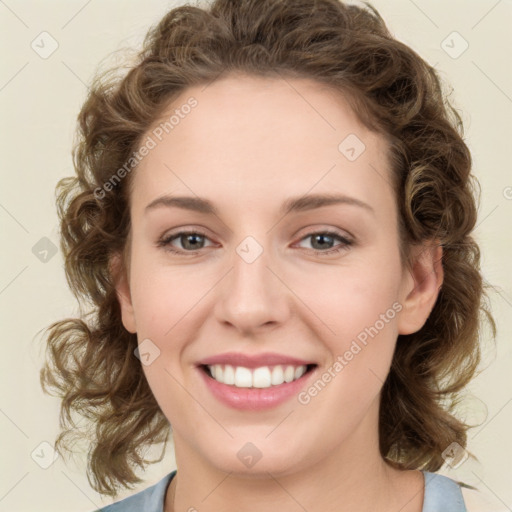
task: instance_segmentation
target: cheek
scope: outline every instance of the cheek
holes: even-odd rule
[[[329,324],[335,335],[323,328],[321,339],[329,355],[329,359],[310,388],[304,390],[298,401],[314,410],[321,424],[335,423],[339,435],[347,435],[363,418],[371,404],[376,400],[385,381],[391,365],[397,337],[396,319],[401,306],[385,288],[377,290],[373,288],[373,294],[362,293],[340,293],[336,295],[338,306],[323,310],[324,319],[331,320]]]
[[[161,339],[173,335],[180,322],[187,314],[191,313],[204,294],[205,280],[192,270],[192,267],[174,266],[166,265],[142,254],[140,258],[133,257],[133,268],[131,288],[132,292],[132,300],[139,336],[149,337],[154,336]]]
[[[389,371],[398,334],[397,319],[402,307],[398,300],[400,269],[398,255],[391,252],[387,255],[383,251],[375,261],[359,260],[357,264],[336,268],[332,267],[322,275],[316,274],[307,279],[303,278],[303,287],[297,292],[307,298],[306,303],[318,318],[316,322],[316,337],[322,341],[331,359],[327,362],[328,374],[324,377],[333,381],[332,390],[336,389],[337,397],[342,397],[345,404],[357,409],[377,394]]]
[[[351,340],[364,336],[365,329],[371,329],[392,306],[398,296],[400,274],[398,252],[387,246],[361,251],[338,261],[316,263],[308,261],[295,266],[277,265],[281,280],[269,279],[266,285],[280,287],[285,293],[269,294],[276,300],[286,301],[297,314],[298,320],[313,326],[319,339],[328,340],[333,349],[340,353],[345,351]],[[215,286],[225,269],[212,265],[177,265],[165,264],[165,257],[160,254],[150,256],[141,249],[132,253],[132,300],[140,339],[152,336],[161,340],[177,337],[184,325],[194,324],[211,314],[213,305],[224,299],[222,295],[215,296]],[[384,330],[389,337],[389,324],[395,325],[392,317]],[[292,290],[287,292],[280,280]]]
[[[323,325],[325,334],[330,334],[335,339],[350,339],[355,337],[366,328],[375,324],[391,307],[386,324],[393,323],[396,316],[393,307],[399,296],[399,268],[393,258],[381,258],[379,262],[372,262],[367,259],[336,266],[332,265],[319,266],[314,273],[303,272],[294,277],[289,274],[288,278],[293,284],[293,291],[317,318],[319,324]],[[379,321],[379,330],[383,327]]]

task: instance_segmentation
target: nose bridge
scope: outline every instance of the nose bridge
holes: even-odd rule
[[[247,235],[236,247],[231,262],[232,269],[226,277],[219,299],[219,310],[220,320],[227,321],[241,329],[246,330],[253,329],[270,322],[281,322],[286,314],[286,295],[285,288],[275,274],[276,263],[272,257],[273,252],[269,246],[269,237],[258,236],[258,241],[255,236]]]

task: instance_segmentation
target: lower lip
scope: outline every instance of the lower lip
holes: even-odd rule
[[[236,409],[257,411],[276,407],[300,392],[307,381],[315,371],[316,367],[306,373],[298,379],[291,382],[265,388],[246,388],[223,384],[210,377],[202,367],[197,368],[208,388],[216,398],[225,404]]]

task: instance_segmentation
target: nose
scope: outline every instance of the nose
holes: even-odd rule
[[[267,330],[277,327],[285,322],[290,315],[292,295],[281,274],[280,267],[275,258],[271,257],[270,251],[251,237],[248,238],[238,246],[231,260],[231,268],[219,285],[217,292],[215,313],[219,322],[229,325],[238,330],[240,334],[249,335],[263,329]]]

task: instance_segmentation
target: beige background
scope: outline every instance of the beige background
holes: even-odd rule
[[[0,278],[0,305],[3,357],[1,361],[2,389],[0,401],[0,429],[2,441],[0,491],[0,511],[47,511],[86,512],[108,503],[90,488],[85,475],[85,460],[78,455],[66,463],[60,457],[45,470],[34,461],[51,463],[51,449],[42,442],[53,443],[58,427],[58,400],[43,394],[39,385],[39,371],[42,361],[41,338],[36,333],[53,321],[78,312],[65,280],[60,251],[43,263],[32,251],[44,236],[58,247],[58,229],[53,190],[58,179],[72,173],[70,152],[76,117],[95,67],[114,50],[139,44],[147,29],[170,8],[184,2],[99,0],[64,1],[0,0],[0,32],[3,37],[0,76],[0,104],[2,125],[1,156],[0,220],[2,239]],[[470,418],[484,422],[470,433],[469,448],[479,459],[479,464],[468,460],[456,470],[445,469],[443,473],[481,488],[512,511],[510,427],[512,423],[512,292],[511,263],[512,175],[510,166],[512,95],[510,63],[512,8],[511,0],[413,0],[373,0],[394,34],[435,66],[454,88],[453,98],[466,124],[467,141],[474,156],[474,169],[483,189],[476,236],[482,247],[485,280],[500,287],[491,300],[499,331],[496,348],[486,348],[485,370],[471,385],[472,396],[464,406]],[[127,495],[155,482],[174,467],[172,448],[162,463],[148,468],[145,483]],[[59,43],[56,51],[44,60],[30,46],[44,30]],[[466,42],[469,46],[460,56],[453,58]],[[51,48],[49,38],[44,48]]]

